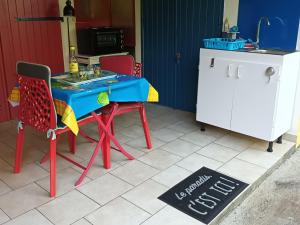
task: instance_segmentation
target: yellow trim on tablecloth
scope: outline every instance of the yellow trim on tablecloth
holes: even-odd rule
[[[68,127],[70,128],[72,132],[76,135],[78,134],[79,129],[76,117],[75,118],[75,114],[72,108],[63,101],[55,99],[54,100],[55,108],[58,115],[62,116],[62,117],[61,121]]]
[[[158,92],[154,89],[152,85],[150,85],[149,89],[147,102],[158,102],[159,98]]]
[[[11,92],[8,98],[8,100],[12,101],[13,102],[19,102],[20,100],[20,92],[18,87],[14,87]]]

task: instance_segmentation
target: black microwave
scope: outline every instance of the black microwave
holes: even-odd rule
[[[124,33],[122,29],[118,28],[85,28],[77,31],[77,37],[78,53],[86,55],[98,55],[111,53],[115,53],[124,51]]]

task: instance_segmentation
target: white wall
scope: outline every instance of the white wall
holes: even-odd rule
[[[64,67],[65,71],[69,71],[69,50],[68,43],[67,24],[67,19],[68,18],[64,17],[64,22],[61,23],[61,30],[62,42],[62,46],[64,62]],[[76,28],[75,24],[76,20],[76,17],[69,17],[69,21],[70,39],[70,45],[75,46],[77,52],[77,47]],[[59,0],[59,5],[60,15],[63,16],[63,9],[66,3],[66,0]],[[72,6],[74,6],[73,0],[72,1]]]
[[[230,27],[237,25],[238,18],[238,14],[239,0],[224,0],[224,16],[223,23],[226,17],[227,19],[228,17]]]

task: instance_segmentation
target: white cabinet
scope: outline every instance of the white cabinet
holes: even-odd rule
[[[299,53],[293,53],[285,55],[271,55],[241,52],[234,52],[217,50],[201,49],[200,54],[197,108],[197,120],[201,122],[213,125],[244,134],[268,141],[273,141],[290,129],[295,95],[300,58]],[[268,72],[273,75],[268,76]]]

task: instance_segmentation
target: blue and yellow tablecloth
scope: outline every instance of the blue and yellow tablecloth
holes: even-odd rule
[[[133,76],[119,75],[115,77],[103,80],[93,81],[86,84],[76,85],[77,86],[63,84],[63,83],[55,81],[51,81],[51,89],[57,114],[62,117],[61,121],[72,130],[73,133],[77,135],[79,130],[77,120],[91,112],[96,110],[106,105],[110,102],[158,102],[158,93],[145,78],[138,78]],[[20,98],[18,89],[16,86],[10,95],[9,100],[14,105],[16,105]]]

